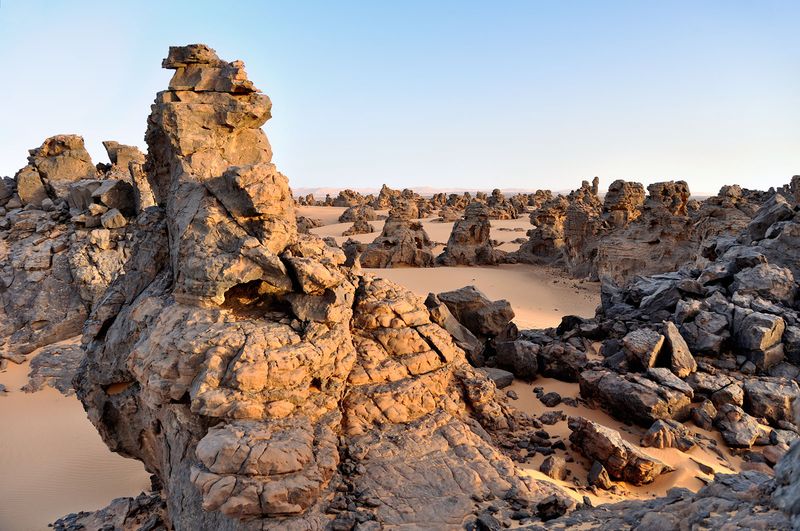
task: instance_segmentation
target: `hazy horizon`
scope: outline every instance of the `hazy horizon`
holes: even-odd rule
[[[800,55],[793,38],[800,5],[790,2],[670,2],[666,3],[614,2],[508,2],[498,5],[473,2],[378,4],[278,3],[253,7],[225,7],[203,2],[139,3],[127,5],[87,2],[54,5],[6,0],[0,4],[0,55],[9,74],[0,86],[5,126],[0,133],[0,175],[11,176],[26,163],[27,151],[56,133],[82,134],[95,163],[108,161],[100,141],[109,139],[146,148],[143,138],[150,104],[172,74],[159,66],[169,46],[203,41],[227,60],[244,60],[250,79],[273,100],[273,118],[264,126],[275,151],[275,161],[295,189],[320,188],[432,187],[439,189],[572,189],[597,174],[603,190],[617,177],[646,183],[674,179],[686,180],[695,194],[715,193],[724,183],[762,189],[787,183],[800,169],[796,154],[800,131]]]

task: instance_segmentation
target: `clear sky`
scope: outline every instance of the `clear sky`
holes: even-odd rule
[[[716,192],[722,184],[735,182],[754,189],[783,184],[800,171],[800,1],[764,1],[418,1],[148,2],[0,0],[0,111],[0,175],[12,175],[25,164],[26,151],[54,133],[81,133],[95,161],[107,161],[100,142],[106,138],[142,146],[147,114],[156,91],[165,88],[171,73],[159,67],[169,45],[206,42],[226,60],[243,59],[255,84],[273,99],[273,119],[264,126],[275,150],[275,161],[295,187],[433,186],[443,188],[573,188],[583,179],[599,175],[603,189],[616,177],[646,182],[685,178],[694,192]]]

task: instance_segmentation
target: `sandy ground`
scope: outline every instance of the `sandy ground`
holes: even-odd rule
[[[558,272],[548,268],[523,264],[511,264],[492,267],[459,267],[363,269],[376,276],[389,279],[407,287],[416,294],[424,298],[428,293],[446,291],[473,284],[492,300],[505,299],[509,301],[516,315],[514,321],[521,328],[544,328],[558,325],[564,315],[594,316],[599,301],[599,286],[595,283],[585,283],[565,278]]]
[[[10,363],[8,369],[0,374],[0,384],[5,385],[9,392],[0,396],[0,418],[2,422],[0,433],[0,528],[4,531],[22,531],[47,529],[47,524],[64,515],[82,510],[91,510],[103,507],[116,497],[136,495],[149,487],[149,476],[140,462],[122,457],[108,450],[75,396],[67,397],[49,387],[35,393],[25,393],[19,389],[27,382],[28,364],[18,365]]]

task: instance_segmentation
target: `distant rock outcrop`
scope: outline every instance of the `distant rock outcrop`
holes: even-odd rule
[[[503,253],[495,249],[490,238],[489,208],[485,204],[478,202],[472,202],[467,208],[463,217],[455,223],[443,253],[437,257],[437,263],[448,266],[457,265],[496,265],[501,259]]]
[[[131,172],[119,166],[128,156],[130,165],[141,162],[139,149],[126,146],[121,157],[122,146],[107,141],[112,164],[95,167],[84,147],[83,139],[76,135],[59,135],[45,140],[40,148],[30,150],[29,164],[18,172],[14,181],[4,181],[0,201],[0,364],[5,358],[19,363],[33,350],[79,334],[88,314],[120,271],[129,254],[129,222],[142,207]]]
[[[380,236],[367,246],[360,256],[360,260],[363,267],[371,268],[412,267],[429,267],[434,265],[434,258],[432,250],[432,243],[420,222],[415,220],[419,216],[415,206],[406,204],[399,204],[390,211],[388,218],[385,222]]]
[[[602,278],[619,284],[626,283],[636,276],[671,271],[687,263],[705,264],[714,254],[708,246],[720,236],[733,237],[747,225],[766,196],[760,193],[742,190],[739,186],[724,186],[718,195],[700,202],[691,200],[688,185],[683,180],[650,184],[647,197],[641,184],[619,180],[612,182],[602,204],[594,191],[597,186],[584,181],[581,187],[566,196],[558,196],[545,202],[531,213],[531,223],[536,227],[528,232],[529,238],[514,255],[518,261],[559,265],[575,276],[597,280]]]

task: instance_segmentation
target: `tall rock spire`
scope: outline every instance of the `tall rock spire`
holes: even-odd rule
[[[527,426],[496,398],[494,384],[471,368],[449,334],[433,322],[422,300],[392,282],[366,277],[346,266],[344,253],[313,235],[297,235],[288,180],[275,169],[262,125],[269,117],[270,101],[247,80],[240,62],[226,63],[204,44],[171,49],[163,66],[176,69],[169,90],[159,93],[148,121],[146,170],[160,208],[147,209],[138,219],[137,244],[124,273],[111,286],[85,326],[86,359],[76,380],[78,393],[98,431],[113,450],[139,459],[162,480],[169,524],[176,529],[317,529],[359,521],[382,525],[446,527],[460,525],[493,502],[504,511],[527,506],[558,489],[522,479],[512,463],[491,442],[510,428]]]

